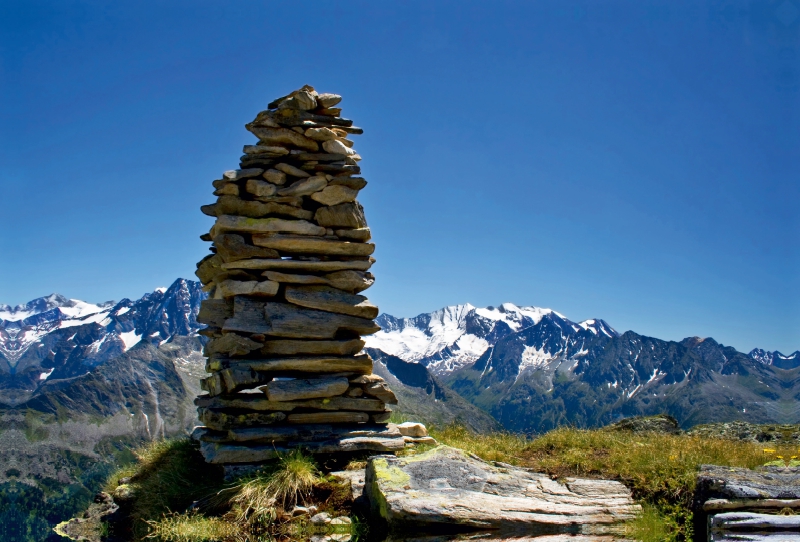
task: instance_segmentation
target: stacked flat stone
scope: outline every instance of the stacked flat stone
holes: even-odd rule
[[[378,309],[359,293],[374,283],[371,235],[361,206],[355,199],[368,182],[360,176],[359,159],[348,136],[364,132],[340,115],[340,95],[319,93],[307,86],[269,104],[246,128],[259,139],[256,145],[245,145],[239,169],[226,172],[213,184],[218,201],[201,209],[217,220],[209,233],[200,237],[213,243],[212,254],[200,261],[196,273],[210,297],[202,303],[198,321],[209,326],[201,332],[209,339],[204,351],[210,376],[201,383],[206,393],[195,400],[203,426],[194,433],[208,462],[225,464],[252,463],[270,459],[280,452],[300,446],[317,453],[360,451],[396,451],[405,445],[400,429],[388,422],[396,397],[379,376],[372,374],[373,360],[361,351],[365,343],[360,336],[376,332]]]

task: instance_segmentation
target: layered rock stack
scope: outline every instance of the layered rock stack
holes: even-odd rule
[[[363,210],[356,197],[368,182],[360,176],[359,157],[348,136],[364,132],[340,115],[340,95],[318,93],[307,86],[269,104],[246,128],[259,139],[255,145],[245,145],[239,169],[228,171],[213,184],[218,201],[201,209],[217,221],[203,239],[212,242],[211,254],[198,263],[197,273],[210,297],[203,303],[197,320],[209,327],[200,332],[209,338],[205,351],[209,376],[201,384],[207,394],[196,398],[200,420],[206,425],[195,432],[207,462],[227,464],[250,463],[271,459],[281,451],[300,446],[313,452],[326,453],[367,450],[392,451],[405,447],[400,429],[387,423],[396,397],[379,376],[372,374],[373,360],[362,352],[362,336],[380,330],[374,321],[379,309],[359,293],[374,284],[370,270],[374,248]]]

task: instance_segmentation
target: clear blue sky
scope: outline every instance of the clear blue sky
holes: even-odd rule
[[[601,317],[613,326],[667,339],[707,335],[746,352],[755,346],[787,352],[800,348],[800,182],[800,0],[716,1],[500,1],[114,2],[47,2],[4,0],[0,5],[0,222],[0,303],[17,304],[53,291],[90,301],[138,297],[179,277],[193,278],[194,265],[207,251],[198,237],[212,224],[197,208],[212,201],[210,181],[237,165],[242,145],[255,141],[242,127],[272,99],[304,84],[343,95],[344,114],[366,129],[355,141],[369,185],[361,195],[377,244],[376,285],[367,293],[385,312],[406,317],[452,304],[496,305],[506,301],[553,308],[575,320]]]

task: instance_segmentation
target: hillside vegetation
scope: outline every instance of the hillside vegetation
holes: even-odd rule
[[[194,444],[186,439],[158,442],[136,452],[137,462],[110,476],[105,488],[123,508],[125,520],[99,527],[103,532],[128,536],[135,540],[151,539],[173,541],[241,540],[253,535],[289,540],[305,539],[318,530],[305,515],[291,516],[294,505],[315,506],[332,517],[345,516],[334,528],[353,532],[354,539],[369,540],[369,522],[354,505],[346,487],[323,470],[313,459],[299,451],[266,466],[262,472],[225,484],[220,470],[204,463]],[[646,542],[692,540],[695,528],[691,506],[697,470],[702,463],[752,468],[772,461],[798,465],[798,443],[792,440],[763,443],[710,436],[712,430],[707,426],[702,434],[672,433],[624,430],[620,425],[591,430],[559,428],[534,439],[506,432],[474,433],[463,425],[430,427],[431,434],[441,443],[467,450],[487,461],[498,461],[530,468],[560,478],[571,476],[617,479],[630,488],[636,501],[643,505],[644,514],[626,526],[628,537]],[[347,468],[363,468],[364,461],[353,461]],[[425,448],[416,448],[403,453],[414,454]]]

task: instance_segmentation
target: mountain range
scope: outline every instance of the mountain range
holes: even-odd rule
[[[380,332],[368,337],[366,348],[375,361],[375,371],[385,378],[400,399],[400,414],[438,424],[459,421],[479,432],[498,428],[535,434],[565,423],[585,427],[601,425],[629,415],[665,412],[677,418],[684,427],[714,421],[797,423],[800,418],[800,351],[789,355],[757,349],[745,354],[711,340],[694,337],[675,342],[643,336],[631,331],[619,333],[601,318],[574,323],[554,310],[505,304],[495,307],[452,306],[411,318],[379,315]],[[192,400],[199,392],[198,379],[204,375],[203,343],[196,317],[204,295],[198,283],[180,278],[168,288],[159,288],[137,300],[92,304],[54,294],[14,307],[0,304],[0,462],[0,535],[13,540],[17,529],[45,533],[51,525],[88,503],[107,471],[130,455],[129,447],[145,440],[188,432],[197,421]],[[39,507],[39,513],[27,517],[19,503],[25,501]]]
[[[745,355],[710,338],[689,337],[679,342],[662,340],[627,331],[621,334],[600,318],[574,323],[554,310],[505,304],[495,307],[477,308],[467,304],[449,307],[412,318],[397,318],[384,314],[377,319],[383,330],[367,338],[367,346],[425,366],[451,389],[498,420],[508,430],[536,434],[564,424],[586,427],[603,425],[630,415],[667,413],[677,418],[684,427],[710,422],[739,420],[757,423],[796,423],[800,418],[800,351],[789,355],[756,349]]]

